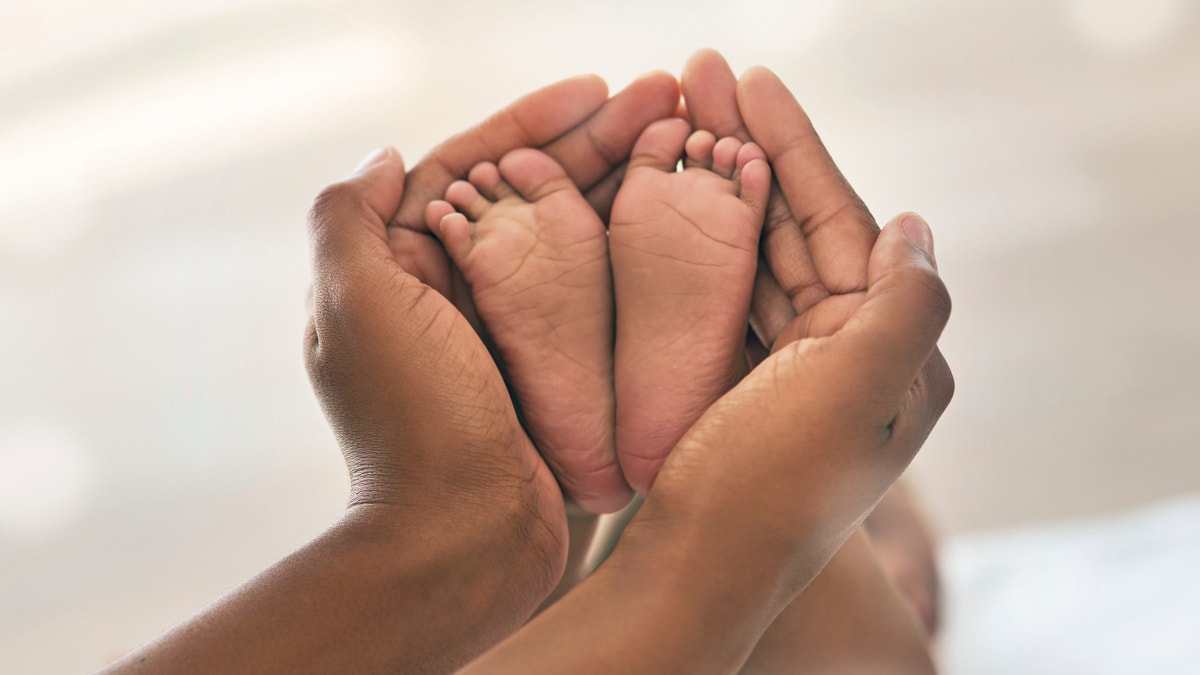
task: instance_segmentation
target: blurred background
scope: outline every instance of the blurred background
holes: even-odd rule
[[[1200,654],[1200,374],[1196,252],[1200,241],[1200,7],[1190,0],[909,0],[770,0],[606,3],[214,0],[202,3],[137,0],[3,0],[0,13],[0,650],[11,672],[66,673],[92,669],[149,639],[313,536],[339,515],[348,487],[340,456],[307,385],[300,350],[308,272],[304,217],[318,189],[346,174],[373,147],[393,143],[412,163],[438,142],[538,86],[585,71],[601,74],[615,91],[645,70],[677,71],[695,48],[716,46],[739,72],[756,63],[776,69],[805,105],[837,161],[880,220],[912,208],[930,220],[956,313],[941,343],[958,379],[958,396],[912,468],[912,479],[943,536],[948,625],[941,645],[947,673],[1194,673]]]

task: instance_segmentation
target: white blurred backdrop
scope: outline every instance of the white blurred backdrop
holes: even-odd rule
[[[615,90],[648,69],[678,71],[689,53],[705,45],[721,49],[737,71],[758,63],[775,68],[805,104],[835,157],[879,219],[916,209],[930,220],[956,311],[942,346],[957,376],[959,394],[912,470],[930,511],[946,534],[1101,513],[1200,489],[1200,367],[1196,264],[1200,210],[1200,7],[1189,0],[980,0],[773,0],[605,3],[215,0],[204,3],[134,0],[2,0],[0,17],[0,651],[12,672],[77,672],[99,666],[178,621],[318,532],[339,514],[347,489],[341,458],[307,386],[300,355],[307,271],[304,215],[313,196],[379,144],[394,144],[412,164],[433,145],[535,87],[584,71],[602,74]]]

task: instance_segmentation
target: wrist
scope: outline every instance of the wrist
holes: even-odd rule
[[[560,501],[557,512],[544,504],[554,499],[529,493],[527,489],[460,492],[456,497],[408,499],[400,503],[352,503],[337,526],[350,529],[372,549],[375,562],[399,583],[409,584],[414,577],[429,577],[429,593],[438,594],[442,586],[461,603],[452,613],[460,623],[468,623],[476,617],[483,621],[498,609],[519,619],[513,628],[523,623],[552,591],[561,577],[568,557],[565,519]]]
[[[778,610],[762,599],[770,584],[692,549],[681,538],[665,536],[656,525],[634,520],[607,560],[579,586],[463,672],[476,673],[518,672],[531,673],[685,672],[698,674],[735,672],[746,659]]]
[[[599,570],[617,578],[639,580],[641,596],[655,606],[645,611],[663,615],[657,620],[672,626],[680,635],[680,640],[711,650],[708,658],[722,657],[730,663],[739,663],[746,658],[774,619],[800,591],[793,584],[794,561],[778,546],[759,546],[739,536],[731,536],[717,520],[691,517],[677,518],[675,513],[653,499],[653,491],[637,516],[629,523],[611,556]]]
[[[752,598],[772,618],[800,595],[854,530],[854,523],[842,527],[841,506],[823,504],[816,500],[804,500],[799,509],[785,512],[768,508],[770,495],[748,500],[746,495],[754,493],[723,481],[693,481],[681,486],[669,480],[656,483],[637,517],[629,525],[620,542],[629,542],[629,554],[636,556],[635,549],[659,549],[647,555],[663,555],[662,551],[670,551],[676,567],[693,570],[683,582],[688,593],[710,594],[714,599],[743,597]]]
[[[418,453],[411,445],[402,466],[397,466],[397,452],[368,461],[353,461],[368,453],[347,453],[352,485],[345,519],[367,529],[394,554],[405,557],[416,542],[419,548],[435,546],[448,558],[463,558],[462,569],[474,569],[476,561],[499,573],[506,570],[538,596],[533,607],[551,592],[562,575],[568,556],[567,519],[562,494],[551,472],[531,448],[524,453],[499,443],[486,449],[438,444],[436,452]]]

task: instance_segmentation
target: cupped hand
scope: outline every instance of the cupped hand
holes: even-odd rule
[[[923,222],[890,223],[871,250],[864,299],[841,326],[830,335],[800,339],[776,345],[776,351],[704,414],[670,455],[639,516],[651,524],[663,524],[706,540],[705,548],[738,561],[743,575],[783,570],[781,608],[810,581],[907,466],[951,398],[949,388],[930,385],[926,367],[950,312],[950,300],[929,254],[931,236]]]
[[[612,555],[587,581],[464,672],[735,672],[743,664],[766,629],[820,571],[908,463],[948,401],[948,391],[923,387],[922,372],[949,314],[949,299],[929,256],[928,230],[895,224],[885,229],[872,249],[864,301],[833,335],[797,340],[781,346],[705,413],[668,457],[640,512],[629,525]]]
[[[762,251],[751,316],[750,353],[762,359],[770,350],[802,338],[829,336],[839,329],[866,298],[868,259],[878,231],[873,217],[835,165],[802,107],[776,76],[762,67],[749,70],[739,81],[721,56],[712,50],[702,50],[690,59],[680,79],[690,115],[697,124],[744,138],[754,137],[772,161],[776,179],[763,232]],[[922,384],[938,397],[947,400],[953,395],[953,378],[941,352],[935,349],[921,371]],[[930,259],[937,265],[930,242]],[[923,605],[934,609],[937,603],[927,602]],[[901,223],[910,217],[906,214],[896,220]]]
[[[695,126],[759,143],[771,163],[775,178],[761,241],[762,256],[750,316],[756,340],[768,349],[805,337],[826,336],[837,330],[863,301],[867,287],[867,262],[879,230],[875,220],[830,157],[806,113],[781,81],[766,68],[752,68],[739,80],[718,52],[702,49],[687,62],[681,80],[687,113]]]
[[[760,144],[775,168],[776,190],[769,205],[762,246],[769,274],[760,274],[756,287],[756,302],[751,319],[764,344],[776,350],[795,341],[829,336],[842,329],[867,299],[871,278],[870,261],[877,243],[878,229],[873,217],[834,164],[803,109],[781,81],[770,71],[762,67],[749,70],[738,82],[737,101],[748,131]],[[950,401],[954,387],[953,375],[936,346],[922,365],[917,385],[937,400]],[[916,238],[936,272],[936,257],[927,224],[916,214],[901,214],[891,224]]]
[[[405,196],[387,224],[387,242],[398,265],[452,302],[489,346],[493,344],[487,326],[479,319],[468,285],[435,236],[428,230],[425,209],[433,201],[442,199],[449,184],[466,178],[472,167],[482,162],[497,162],[511,150],[527,147],[540,149],[558,163],[605,222],[624,173],[630,150],[645,126],[675,113],[679,97],[678,84],[673,76],[658,71],[641,77],[610,99],[604,82],[595,76],[575,77],[526,95],[473,128],[440,144],[409,173]],[[632,494],[613,461],[613,479],[597,483],[609,486],[609,492],[591,495],[586,507],[608,512],[626,502]],[[564,485],[595,483],[590,476],[560,476]]]
[[[525,543],[545,561],[540,571],[547,593],[560,572],[566,544],[565,513],[555,480],[520,426],[501,375],[475,331],[449,301],[406,271],[389,245],[386,222],[395,213],[406,185],[403,161],[395,151],[386,147],[367,159],[354,176],[321,192],[309,216],[313,271],[313,313],[306,333],[305,356],[312,385],[341,446],[351,475],[351,506],[370,504],[395,507],[400,518],[408,520],[436,515],[464,531],[468,524],[495,519],[528,523]]]

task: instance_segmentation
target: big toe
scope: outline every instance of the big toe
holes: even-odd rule
[[[531,202],[539,201],[554,193],[565,191],[578,193],[578,189],[562,167],[553,159],[543,152],[528,148],[522,148],[510,152],[502,158],[499,166],[500,174],[522,197]]]
[[[644,166],[667,172],[673,172],[684,153],[684,148],[692,129],[685,120],[673,118],[656,121],[644,130],[632,149],[629,162],[630,169]]]

